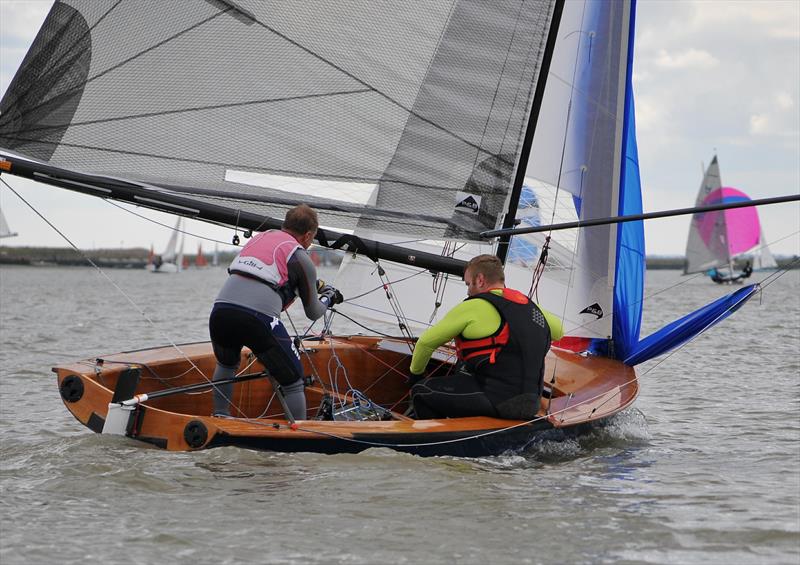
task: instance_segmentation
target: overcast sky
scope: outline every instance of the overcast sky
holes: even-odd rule
[[[739,188],[754,199],[799,193],[800,181],[800,0],[640,0],[637,9],[634,78],[637,132],[645,212],[692,206],[702,178],[702,168],[717,151],[724,185]],[[155,245],[157,250],[165,245],[171,230],[133,216],[102,200],[4,175],[4,179],[81,248]],[[48,0],[0,0],[0,96],[4,93],[52,3]],[[13,230],[21,235],[2,244],[66,246],[65,241],[19,200],[16,196],[0,183],[0,205]],[[800,254],[800,204],[784,204],[758,208],[766,238],[775,254]],[[646,221],[647,254],[684,255],[689,219],[684,217]],[[187,231],[229,242],[231,231],[190,220]],[[172,227],[175,220],[170,216],[147,210],[137,212]],[[193,252],[196,245],[192,237],[187,239],[187,252]],[[214,243],[203,243],[207,250]]]

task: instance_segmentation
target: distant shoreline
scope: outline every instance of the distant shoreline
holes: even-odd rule
[[[0,265],[61,266],[90,266],[84,257],[71,248],[55,247],[14,247],[0,246]],[[150,251],[144,248],[117,248],[113,249],[104,249],[82,250],[84,254],[100,267],[111,268],[143,269],[147,264]],[[647,256],[646,261],[646,268],[650,270],[683,270],[684,260],[683,256]],[[339,265],[343,253],[313,246],[312,251],[317,253],[322,263],[326,265]],[[220,264],[226,265],[234,258],[235,252],[219,252],[218,259]],[[780,257],[776,257],[779,267],[788,267],[798,257]],[[195,264],[196,254],[185,254],[191,265]],[[735,267],[742,268],[747,258],[735,262]],[[205,254],[205,259],[210,260],[211,254]],[[800,268],[796,262],[792,268]]]
[[[72,248],[60,247],[14,247],[0,246],[0,265],[45,266],[66,266],[70,267],[91,266],[86,259],[87,257],[100,268],[144,269],[150,260],[150,250],[143,248],[116,248],[83,250],[79,253]],[[311,252],[315,254],[320,263],[338,265],[341,261],[342,252],[322,248],[312,247]],[[217,258],[220,265],[228,265],[237,253],[232,251],[218,252]],[[188,254],[182,255],[191,267],[196,264],[197,254]],[[212,253],[203,254],[207,264],[211,263]]]

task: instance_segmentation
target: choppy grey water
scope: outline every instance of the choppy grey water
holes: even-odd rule
[[[155,323],[155,329],[113,286],[91,269],[7,267],[0,269],[0,563],[21,563],[651,563],[799,563],[800,548],[800,272],[788,273],[729,319],[668,358],[641,366],[641,393],[634,409],[617,417],[609,426],[577,441],[541,444],[526,453],[481,459],[421,458],[375,448],[358,455],[277,454],[225,448],[193,453],[168,453],[121,438],[100,437],[77,423],[63,406],[50,367],[55,363],[123,350],[207,339],[206,321],[210,304],[225,275],[224,270],[188,271],[176,276],[154,276],[143,271],[107,271]],[[647,301],[643,335],[730,290],[697,278]],[[676,271],[647,272],[648,294],[682,281]]]

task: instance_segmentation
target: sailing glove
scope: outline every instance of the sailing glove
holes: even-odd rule
[[[324,285],[319,289],[320,301],[322,302],[329,308],[336,304],[339,304],[343,302],[343,296],[340,291],[329,285]]]

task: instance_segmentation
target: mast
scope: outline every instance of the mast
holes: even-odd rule
[[[503,221],[502,228],[507,229],[514,226],[520,196],[536,127],[548,77],[551,62],[556,42],[565,0],[556,0],[552,21],[545,47],[545,51],[532,104],[531,112],[526,131],[507,210]],[[505,263],[509,248],[511,235],[502,235],[498,242],[497,255],[501,262]]]

